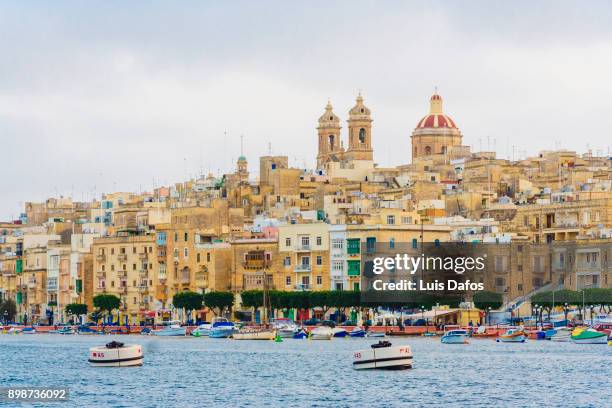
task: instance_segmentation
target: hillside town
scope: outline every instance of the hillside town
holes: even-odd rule
[[[132,325],[149,319],[157,322],[177,318],[172,301],[176,293],[226,291],[236,294],[235,309],[240,310],[240,292],[264,288],[285,291],[360,290],[363,267],[362,246],[378,242],[415,244],[455,242],[491,244],[486,273],[480,279],[486,290],[502,294],[506,306],[544,290],[612,288],[612,181],[612,157],[565,150],[535,152],[520,159],[502,159],[493,151],[483,151],[464,145],[459,123],[445,113],[442,97],[436,92],[429,100],[429,112],[422,118],[413,118],[416,125],[412,133],[411,162],[394,167],[382,167],[376,162],[373,141],[376,135],[372,112],[360,94],[346,116],[346,127],[329,101],[316,123],[317,163],[314,169],[290,167],[288,156],[274,155],[252,158],[241,151],[234,172],[216,176],[209,174],[145,192],[110,192],[91,202],[78,202],[69,197],[52,197],[43,202],[26,202],[19,219],[0,222],[0,300],[13,300],[17,306],[16,320],[25,323],[66,322],[70,317],[64,306],[80,302],[93,311],[93,298],[100,294],[115,294],[121,301],[118,318]]]

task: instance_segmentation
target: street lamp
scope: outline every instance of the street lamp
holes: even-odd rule
[[[539,312],[539,305],[537,304],[534,305],[535,317],[535,321],[536,331],[538,326]]]
[[[564,313],[564,318],[567,322],[567,318],[569,307],[568,303],[566,302],[563,307]],[[566,325],[565,323],[564,325]]]
[[[490,315],[492,308],[491,306],[488,306],[487,311],[488,324],[489,326],[491,325],[490,316]]]
[[[420,309],[422,313],[422,320],[424,320],[424,315],[425,307],[423,306],[421,306]]]

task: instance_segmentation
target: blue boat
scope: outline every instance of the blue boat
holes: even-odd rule
[[[333,335],[333,337],[342,338],[346,337],[348,333],[345,329],[339,328],[334,328],[332,329]]]
[[[220,326],[211,328],[208,334],[209,338],[227,338],[233,334],[234,332],[234,327],[233,325],[231,326]]]
[[[162,329],[152,330],[150,334],[156,336],[186,336],[186,328],[181,326],[180,327],[180,322],[176,321],[171,321],[169,322],[164,322],[164,326]]]
[[[445,332],[441,339],[441,343],[446,344],[468,344],[468,340],[469,334],[466,330],[452,330]]]
[[[349,336],[353,338],[361,338],[366,337],[366,331],[363,329],[359,327],[355,327],[350,333],[349,331]]]
[[[21,333],[24,334],[35,334],[36,332],[34,328],[32,327],[26,327],[22,329]]]
[[[305,330],[302,329],[293,335],[293,339],[304,339],[308,338],[308,335]]]
[[[223,317],[219,317],[214,319],[212,323],[205,322],[201,324],[195,329],[192,331],[191,335],[196,337],[205,336],[209,336],[210,331],[215,328],[222,327],[229,327],[234,328],[234,323]]]

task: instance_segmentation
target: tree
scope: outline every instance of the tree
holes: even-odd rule
[[[65,309],[66,313],[71,316],[75,316],[77,317],[84,314],[87,314],[88,309],[86,304],[84,304],[76,303],[66,304]]]
[[[323,311],[323,316],[325,316],[327,312],[332,305],[333,301],[331,291],[323,290],[325,291],[317,291],[309,292],[309,302],[311,307],[321,307]]]
[[[200,310],[202,307],[204,299],[204,295],[203,294],[191,291],[186,291],[175,294],[172,302],[174,307],[181,310],[185,310],[189,320],[191,317],[191,312],[194,310]]]
[[[107,315],[112,313],[112,311],[119,308],[121,303],[120,298],[114,295],[110,294],[99,294],[94,297],[93,300],[94,307],[98,308],[100,312],[105,312]]]
[[[242,305],[244,307],[252,308],[253,312],[251,315],[251,322],[254,322],[255,316],[257,309],[263,306],[263,291],[259,290],[249,290],[241,293]]]
[[[7,323],[13,321],[15,316],[17,312],[17,308],[15,303],[12,299],[8,299],[1,303],[0,304],[0,317],[1,319],[5,319],[5,323]]]
[[[213,291],[204,294],[204,305],[211,309],[215,314],[221,314],[225,308],[232,308],[234,300],[234,296],[232,292]],[[215,308],[217,309],[219,313],[215,313]]]
[[[495,292],[485,291],[478,291],[473,296],[473,302],[475,307],[482,310],[495,309],[499,309],[503,304],[503,295]]]

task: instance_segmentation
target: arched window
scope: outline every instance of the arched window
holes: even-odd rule
[[[441,148],[441,152],[442,154],[446,154],[447,150],[447,146],[442,146]]]
[[[330,151],[334,151],[335,139],[334,135],[329,135],[329,147]]]
[[[431,155],[431,148],[430,146],[426,146],[425,149],[425,154],[427,155]]]
[[[359,131],[359,142],[361,143],[365,143],[366,137],[366,132],[364,128],[361,128]]]

